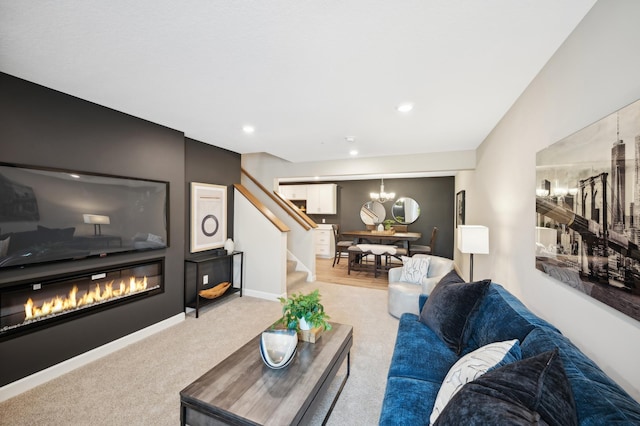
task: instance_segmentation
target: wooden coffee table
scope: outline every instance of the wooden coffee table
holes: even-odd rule
[[[288,425],[307,424],[346,357],[347,363],[347,372],[325,418],[326,423],[350,373],[350,351],[353,341],[352,326],[332,322],[333,330],[324,333],[316,343],[298,342],[296,356],[289,366],[279,370],[271,369],[264,364],[259,353],[260,334],[180,392],[181,410],[181,424],[191,426],[229,424],[236,425]]]

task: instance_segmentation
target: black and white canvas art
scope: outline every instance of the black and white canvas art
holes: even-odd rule
[[[191,253],[209,250],[216,248],[223,247],[227,235],[226,206],[227,187],[223,186],[203,183],[191,182]]]
[[[536,160],[536,267],[556,279],[640,321],[640,100],[626,107],[538,152]]]

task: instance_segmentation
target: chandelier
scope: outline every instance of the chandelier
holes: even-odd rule
[[[384,190],[384,181],[382,177],[381,179],[380,192],[378,193],[370,193],[370,198],[374,201],[378,201],[382,203],[384,203],[395,198],[395,193],[391,192],[392,193],[386,193]]]

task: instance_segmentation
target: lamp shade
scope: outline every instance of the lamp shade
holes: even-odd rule
[[[489,231],[486,226],[474,225],[460,225],[458,228],[458,248],[462,253],[481,254],[489,254]]]
[[[85,214],[83,214],[84,223],[91,224],[110,224],[110,217],[105,215]]]

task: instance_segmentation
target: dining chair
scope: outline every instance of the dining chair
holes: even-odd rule
[[[335,224],[332,224],[335,246],[334,258],[332,268],[340,261],[340,257],[342,257],[342,253],[346,253],[348,257],[348,248],[353,244],[353,240],[340,240],[339,225]]]
[[[409,250],[411,255],[416,254],[422,254],[433,255],[434,250],[438,228],[437,227],[433,227],[432,231],[429,245],[416,245],[410,244]]]

